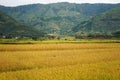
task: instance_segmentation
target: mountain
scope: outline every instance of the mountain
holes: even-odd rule
[[[73,31],[80,35],[81,34],[96,34],[94,33],[99,34],[105,34],[109,35],[116,32],[118,33],[119,30],[120,32],[120,6],[118,7],[117,7],[113,9],[107,11],[98,15],[87,21],[85,21],[81,23],[75,27],[74,26]]]
[[[21,24],[17,21],[11,17],[0,11],[0,37],[3,37],[4,36],[8,38],[17,37],[26,37],[39,36],[39,37],[43,35],[44,34],[42,34],[37,30],[27,26]]]
[[[31,26],[41,31],[43,31],[49,34],[67,35],[73,35],[72,28],[79,24],[80,23],[84,21],[86,21],[99,14],[116,7],[120,5],[120,4],[79,4],[63,2],[63,3],[44,4],[36,4],[26,5],[14,7],[10,7],[0,6],[0,10],[1,10],[14,18],[21,23],[24,24]]]

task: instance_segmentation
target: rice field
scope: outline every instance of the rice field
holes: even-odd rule
[[[120,80],[120,44],[118,43],[85,43],[73,44],[75,43],[69,44],[71,43],[67,44],[68,43],[64,44],[0,44],[0,80]]]

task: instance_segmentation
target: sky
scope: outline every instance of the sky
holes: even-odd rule
[[[9,6],[16,6],[30,4],[41,3],[46,4],[51,3],[64,2],[77,3],[120,3],[120,0],[0,0],[0,5]]]

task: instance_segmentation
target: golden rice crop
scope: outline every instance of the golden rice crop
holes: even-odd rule
[[[108,47],[108,44],[101,44],[97,43],[99,44],[95,43],[91,43],[93,44],[88,43],[86,44],[82,43],[80,44],[29,44],[23,45],[25,44],[13,45],[15,44],[12,45],[8,44],[4,45],[0,45],[0,51],[34,51],[39,50],[37,51],[42,50],[67,50],[82,49],[99,49],[112,48],[116,48],[117,45],[117,48],[120,48],[119,44],[111,43],[110,42]]]
[[[105,43],[99,44],[95,43],[91,44],[92,43],[82,44],[84,43],[80,44],[41,44],[13,45],[0,45],[0,80],[119,80],[120,78],[120,45],[116,43]]]

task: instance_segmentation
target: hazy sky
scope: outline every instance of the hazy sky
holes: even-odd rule
[[[50,3],[63,2],[77,3],[120,3],[120,0],[0,0],[0,5],[11,6],[15,6],[28,4],[41,3],[45,4]]]

